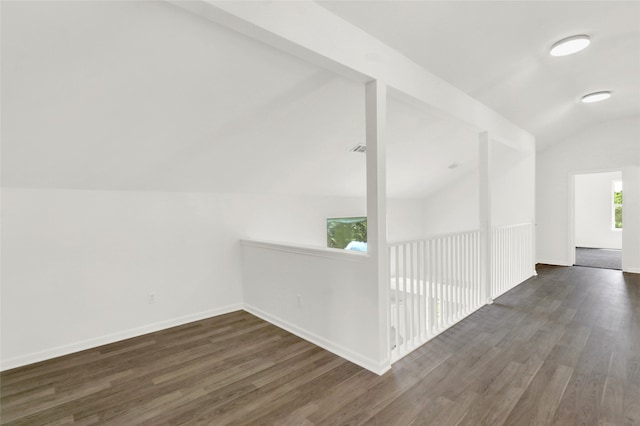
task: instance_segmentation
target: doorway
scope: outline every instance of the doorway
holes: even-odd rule
[[[574,265],[589,267],[622,270],[622,243],[623,221],[622,213],[623,191],[622,172],[618,171],[608,172],[577,174],[573,176],[574,182],[574,242],[573,246],[574,254]]]

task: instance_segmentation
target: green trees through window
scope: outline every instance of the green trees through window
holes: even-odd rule
[[[351,241],[367,242],[367,222],[366,217],[350,217],[348,218],[333,218],[327,219],[327,247],[336,248],[344,249]]]
[[[622,181],[613,181],[613,221],[614,229],[622,229],[623,225],[622,218],[622,195],[623,197],[622,188]]]

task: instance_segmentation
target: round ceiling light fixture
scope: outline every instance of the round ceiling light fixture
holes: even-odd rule
[[[582,102],[585,103],[590,103],[602,101],[607,99],[611,97],[611,92],[609,91],[601,91],[597,92],[594,92],[583,96],[582,98]]]
[[[590,43],[590,39],[588,35],[576,35],[561,40],[553,44],[549,53],[553,56],[564,56],[572,54],[582,50],[586,48]]]

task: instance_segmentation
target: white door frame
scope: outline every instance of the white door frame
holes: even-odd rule
[[[569,172],[568,177],[568,255],[568,266],[571,266],[575,264],[575,175],[620,172],[624,182],[624,173],[623,168],[609,168],[607,169],[598,169],[585,171]],[[624,237],[623,239],[623,254],[624,252]]]

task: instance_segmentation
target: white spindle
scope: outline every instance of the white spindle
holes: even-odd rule
[[[428,284],[430,292],[429,303],[430,333],[432,336],[436,334],[436,302],[435,281],[436,277],[435,272],[435,241],[429,239],[428,243],[429,251],[429,264],[428,262],[429,277]]]
[[[463,261],[464,267],[464,292],[465,298],[464,302],[465,308],[465,314],[470,312],[470,290],[471,288],[470,283],[471,279],[470,274],[470,263],[471,237],[469,234],[465,234],[464,239],[464,257]]]
[[[407,352],[408,338],[408,310],[409,312],[408,303],[407,280],[408,271],[407,268],[407,261],[408,263],[407,254],[407,244],[403,244],[403,285],[404,307],[404,323],[402,329],[403,329],[402,333],[404,338],[404,351]]]
[[[396,360],[426,341],[449,327],[484,304],[484,291],[481,287],[481,254],[483,238],[480,231],[475,231],[406,242],[390,245],[389,252],[391,269],[393,273],[392,290],[390,303],[391,321],[394,331],[392,338],[395,342],[391,358]],[[528,224],[490,229],[490,296],[497,297],[528,277],[531,271],[533,227]]]
[[[437,329],[439,332],[442,328],[444,315],[444,305],[443,301],[444,297],[443,284],[444,276],[443,263],[444,252],[443,254],[444,247],[442,239],[436,239],[437,247],[436,253],[437,259],[437,263],[436,267],[437,275],[437,306],[438,310],[437,319]]]
[[[457,320],[460,316],[460,309],[461,293],[460,280],[461,282],[460,273],[461,262],[460,255],[460,235],[456,235],[454,238],[454,257],[455,277],[454,281],[455,307],[455,314],[454,316]]]
[[[407,245],[407,272],[406,274],[408,278],[407,281],[407,287],[406,291],[407,297],[406,309],[407,315],[407,319],[405,325],[406,326],[407,346],[409,346],[412,340],[412,326],[413,308],[412,304],[413,300],[412,287],[413,276],[412,263],[412,243],[408,242]]]
[[[420,295],[419,299],[420,305],[420,328],[419,326],[420,334],[420,342],[426,338],[427,321],[426,308],[426,277],[425,252],[426,250],[425,245],[425,241],[420,241],[419,245],[420,249],[420,266],[421,264],[420,275],[419,287]]]
[[[396,305],[395,314],[396,318],[395,325],[395,342],[396,356],[399,352],[400,344],[399,336],[400,338],[400,301],[399,282],[400,278],[399,257],[399,246],[395,246],[395,269],[396,273],[395,280],[395,299]]]
[[[491,252],[493,256],[491,276],[492,286],[492,297],[496,297],[504,293],[530,277],[534,269],[532,262],[533,256],[532,252],[533,242],[533,224],[522,224],[493,228],[491,232],[492,234]]]
[[[417,345],[419,339],[416,338],[420,336],[420,294],[418,290],[418,280],[420,276],[420,266],[418,262],[419,245],[416,241],[413,245],[414,253],[412,258],[415,264],[414,268],[415,272],[413,279],[413,291],[411,295],[413,302],[413,310],[414,312],[412,324],[413,330],[414,345]]]
[[[443,282],[444,288],[444,297],[446,313],[444,316],[444,324],[445,326],[450,323],[450,303],[451,297],[450,292],[451,288],[450,281],[450,272],[451,266],[449,250],[450,246],[448,237],[443,238],[444,248],[444,260],[443,264],[444,276]]]

